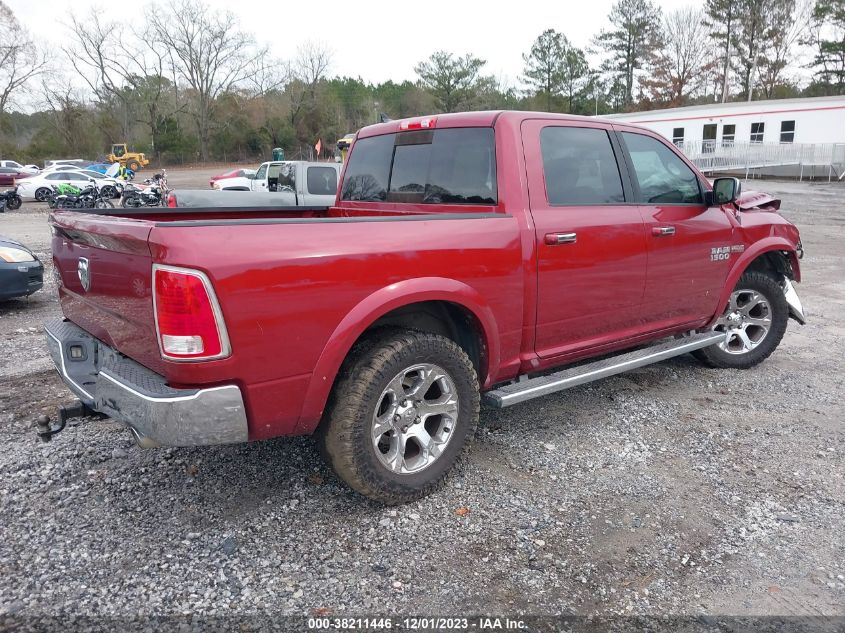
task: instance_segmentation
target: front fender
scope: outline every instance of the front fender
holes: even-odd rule
[[[794,275],[794,281],[800,282],[800,267],[795,245],[782,237],[769,237],[755,243],[746,249],[734,264],[729,273],[718,304],[718,310],[706,327],[711,327],[722,313],[723,307],[727,305],[730,296],[743,273],[748,269],[752,262],[762,255],[768,252],[778,251],[788,253]]]
[[[470,311],[480,323],[488,358],[487,375],[479,377],[482,384],[487,384],[491,374],[500,363],[500,348],[497,324],[492,310],[482,296],[473,288],[462,282],[447,278],[428,277],[401,281],[377,290],[358,303],[337,326],[326,344],[316,364],[307,388],[302,411],[295,432],[303,434],[312,432],[319,422],[338,372],[352,347],[366,329],[387,313],[407,305],[428,301],[445,301],[456,304]]]

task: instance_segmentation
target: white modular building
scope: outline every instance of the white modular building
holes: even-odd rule
[[[636,124],[653,130],[676,144],[704,171],[745,171],[750,175],[783,175],[837,179],[845,178],[845,96],[720,103],[611,115],[605,118]]]

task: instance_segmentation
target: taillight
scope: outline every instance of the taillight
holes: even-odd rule
[[[209,279],[204,273],[194,270],[153,264],[153,300],[157,334],[162,357],[173,360],[208,360],[228,357],[231,352],[228,337],[220,308]]]
[[[168,194],[167,199],[167,206],[170,208],[176,208],[177,206],[177,198],[175,193],[172,192]]]
[[[400,130],[427,129],[435,128],[436,124],[436,117],[425,117],[421,118],[408,120],[404,120],[400,122]]]

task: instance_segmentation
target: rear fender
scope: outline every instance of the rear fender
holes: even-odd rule
[[[706,327],[711,327],[721,314],[723,307],[727,305],[730,296],[743,273],[748,269],[752,262],[765,253],[778,251],[787,253],[791,264],[794,281],[801,282],[800,269],[798,256],[793,244],[783,238],[777,237],[769,237],[754,244],[746,249],[736,261],[728,276],[718,304],[718,310]]]
[[[488,384],[491,374],[500,363],[500,351],[497,325],[492,310],[478,292],[464,283],[446,278],[430,277],[402,281],[383,288],[369,295],[351,310],[332,333],[317,362],[307,388],[302,411],[296,429],[297,434],[307,434],[315,429],[321,418],[337,374],[355,342],[359,339],[363,332],[384,315],[403,306],[426,301],[445,301],[462,306],[473,314],[480,324],[488,359],[486,376],[478,376],[482,385]]]

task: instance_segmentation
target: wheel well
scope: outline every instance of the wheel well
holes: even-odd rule
[[[445,301],[426,301],[400,307],[382,316],[365,330],[358,340],[371,336],[376,329],[387,327],[396,327],[438,334],[450,339],[456,343],[467,353],[475,368],[481,382],[487,370],[487,349],[481,325],[473,313],[461,305]]]
[[[757,271],[767,273],[773,273],[783,275],[792,280],[795,278],[790,257],[788,253],[783,251],[769,251],[759,255],[750,263],[746,269],[748,271]]]

